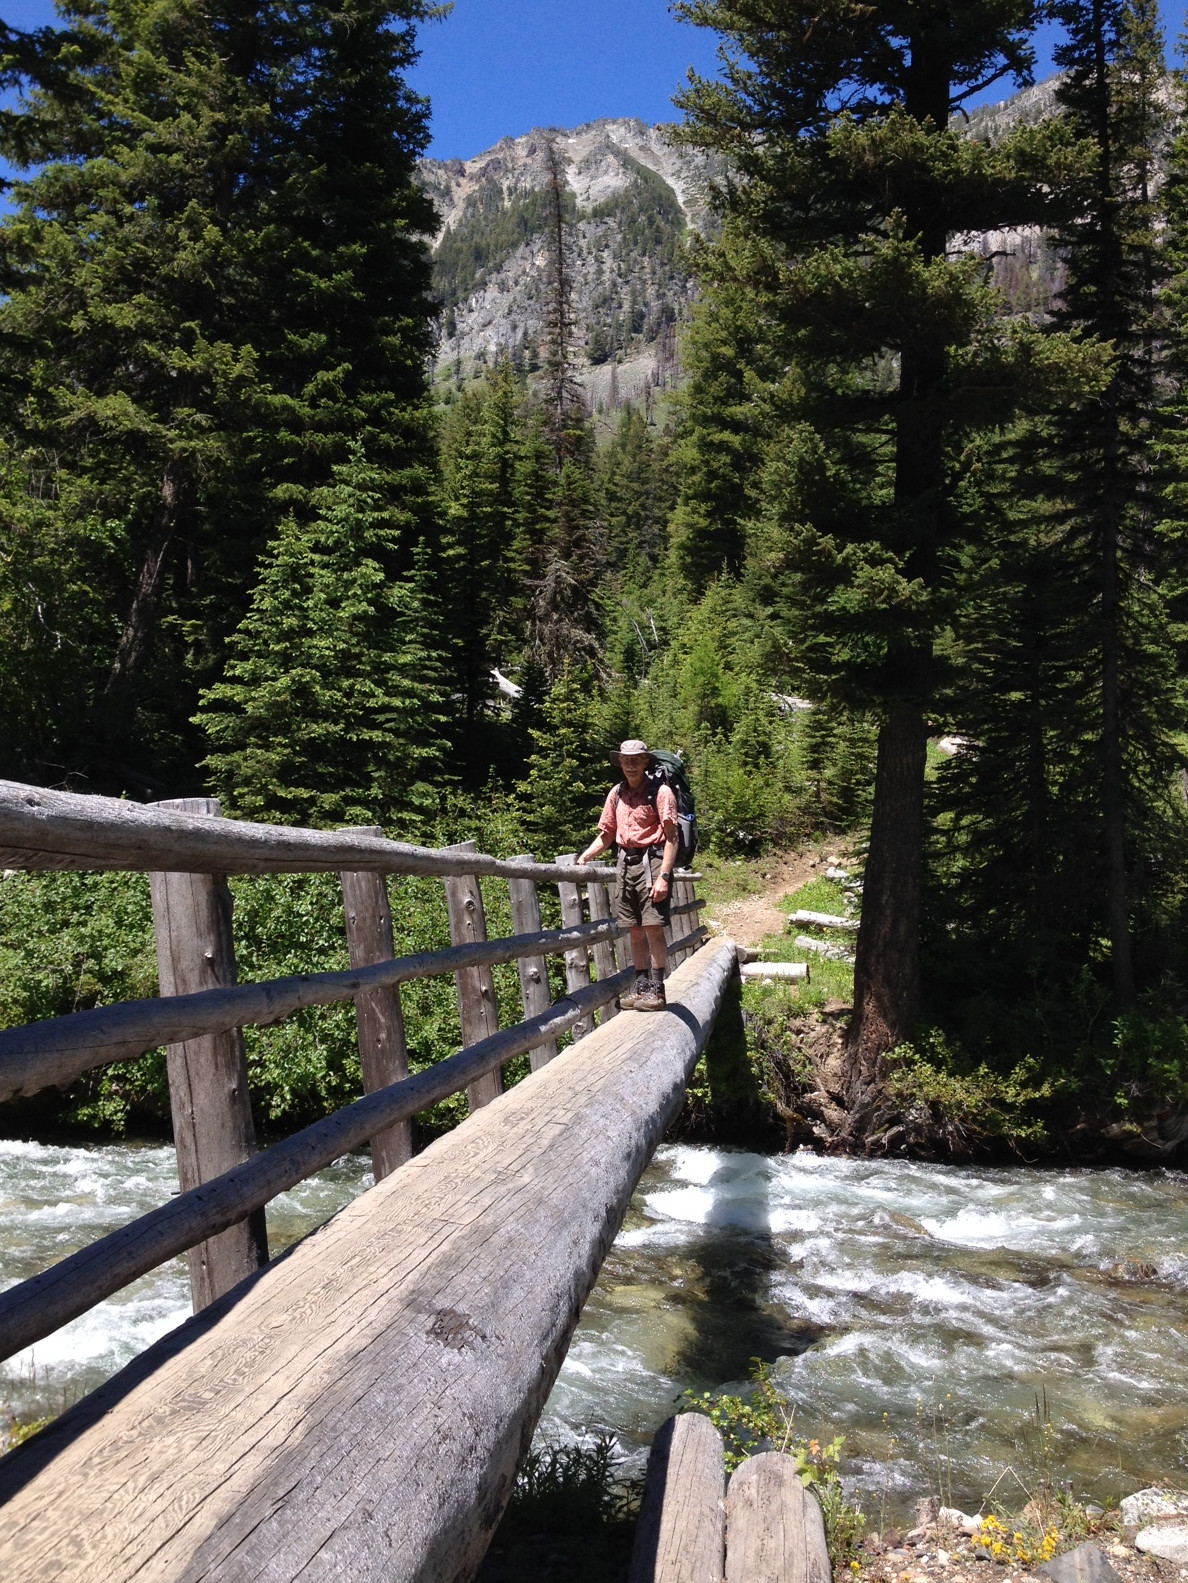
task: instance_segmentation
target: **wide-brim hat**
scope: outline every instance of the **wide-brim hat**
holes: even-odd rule
[[[629,739],[622,742],[618,750],[611,751],[609,755],[611,762],[618,766],[623,756],[645,756],[651,761],[652,755],[645,742],[639,739]]]

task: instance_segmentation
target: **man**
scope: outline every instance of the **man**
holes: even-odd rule
[[[622,1008],[659,1012],[666,1004],[664,981],[667,953],[664,929],[669,917],[671,881],[678,850],[678,814],[675,793],[661,780],[652,799],[645,777],[653,761],[645,742],[631,738],[610,756],[624,778],[607,796],[599,822],[597,838],[576,860],[583,865],[615,845],[619,849],[616,873],[616,919],[629,928],[632,955],[637,977],[633,988],[619,999]]]

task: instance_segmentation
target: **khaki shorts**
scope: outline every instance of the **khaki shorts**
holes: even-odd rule
[[[669,923],[671,888],[669,897],[658,905],[650,896],[649,863],[644,855],[635,856],[620,852],[617,866],[616,897],[616,921],[627,927],[663,927]],[[662,848],[650,856],[651,883],[658,878],[662,868]]]

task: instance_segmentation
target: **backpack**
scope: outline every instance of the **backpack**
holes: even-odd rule
[[[676,802],[678,825],[677,866],[688,868],[692,863],[698,846],[698,834],[694,798],[681,756],[666,750],[651,750],[653,763],[645,773],[645,787],[649,801],[655,810],[660,787],[665,784],[673,791]],[[620,783],[620,793],[626,789],[626,781]]]

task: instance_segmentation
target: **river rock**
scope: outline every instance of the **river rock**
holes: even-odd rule
[[[1055,1583],[1121,1583],[1120,1575],[1097,1546],[1089,1541],[1037,1567],[1037,1571],[1048,1576]]]
[[[1188,1515],[1188,1492],[1166,1487],[1149,1487],[1128,1496],[1121,1503],[1122,1522],[1125,1527],[1138,1527],[1155,1518]]]
[[[1129,1284],[1150,1282],[1158,1279],[1158,1271],[1155,1265],[1147,1261],[1128,1259],[1108,1264],[1103,1271],[1111,1279]]]
[[[981,1526],[982,1520],[981,1516],[971,1516],[956,1508],[946,1507],[941,1507],[938,1514],[939,1522],[948,1524],[952,1528],[969,1535],[975,1534]]]
[[[923,1237],[930,1238],[932,1235],[924,1225],[912,1217],[899,1211],[893,1210],[888,1212],[888,1219],[898,1228],[906,1230]]]
[[[1159,1518],[1139,1531],[1135,1539],[1136,1548],[1148,1554],[1182,1566],[1188,1563],[1188,1518],[1181,1516]]]
[[[935,1496],[928,1495],[917,1500],[915,1510],[916,1520],[918,1528],[926,1530],[936,1524],[940,1510],[940,1500]]]

